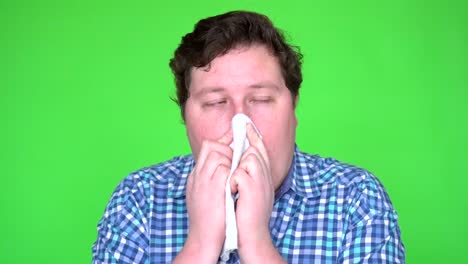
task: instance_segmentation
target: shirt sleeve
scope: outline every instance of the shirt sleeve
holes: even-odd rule
[[[398,217],[385,190],[378,180],[371,174],[367,174],[352,192],[349,205],[346,214],[348,226],[345,230],[344,239],[341,250],[338,257],[338,263],[405,263],[405,249],[400,237],[400,230],[398,224]]]
[[[143,211],[145,207],[145,200],[140,189],[137,185],[133,186],[131,180],[127,178],[117,188],[114,192],[106,208],[104,215],[98,225],[98,237],[92,248],[93,258],[91,262],[95,264],[102,263],[149,263],[149,255],[147,251],[149,242],[147,234],[147,219],[145,219]]]

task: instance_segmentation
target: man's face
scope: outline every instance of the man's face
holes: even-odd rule
[[[229,130],[232,117],[237,113],[243,113],[250,117],[255,124],[261,134],[269,156],[274,185],[277,189],[286,176],[292,161],[295,139],[295,134],[297,123],[292,96],[285,84],[278,61],[264,46],[258,45],[233,49],[226,54],[214,59],[208,67],[200,68],[194,68],[191,73],[191,81],[189,89],[190,95],[185,106],[185,117],[187,133],[194,157],[196,160],[203,140],[217,140]]]

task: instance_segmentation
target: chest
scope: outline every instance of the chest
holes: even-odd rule
[[[344,219],[345,211],[341,194],[338,192],[314,198],[305,198],[292,194],[287,194],[275,202],[270,222],[270,231],[273,243],[283,257],[290,263],[327,263],[336,261],[343,239],[343,232],[346,228]],[[167,263],[174,259],[183,246],[187,237],[189,226],[188,216],[184,201],[175,199],[154,204],[149,219],[150,254],[155,263]],[[239,263],[238,255],[234,253],[227,263]]]

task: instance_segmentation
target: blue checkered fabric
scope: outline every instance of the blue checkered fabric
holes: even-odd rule
[[[279,252],[288,263],[405,263],[405,249],[400,237],[397,215],[384,188],[374,175],[363,169],[328,158],[303,153],[296,146],[293,164],[286,179],[276,194],[274,206],[270,221],[270,231],[273,242]],[[189,155],[175,158],[166,162],[134,172],[124,179],[113,193],[104,215],[98,225],[98,237],[92,248],[93,256],[93,263],[170,263],[182,248],[188,234],[188,219],[185,201],[185,187],[188,176],[194,165],[193,157]],[[234,252],[226,263],[240,263],[238,254]]]

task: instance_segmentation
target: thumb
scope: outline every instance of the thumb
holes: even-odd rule
[[[231,143],[233,139],[233,136],[232,129],[229,129],[222,137],[218,139],[218,141],[219,143],[227,145]]]

